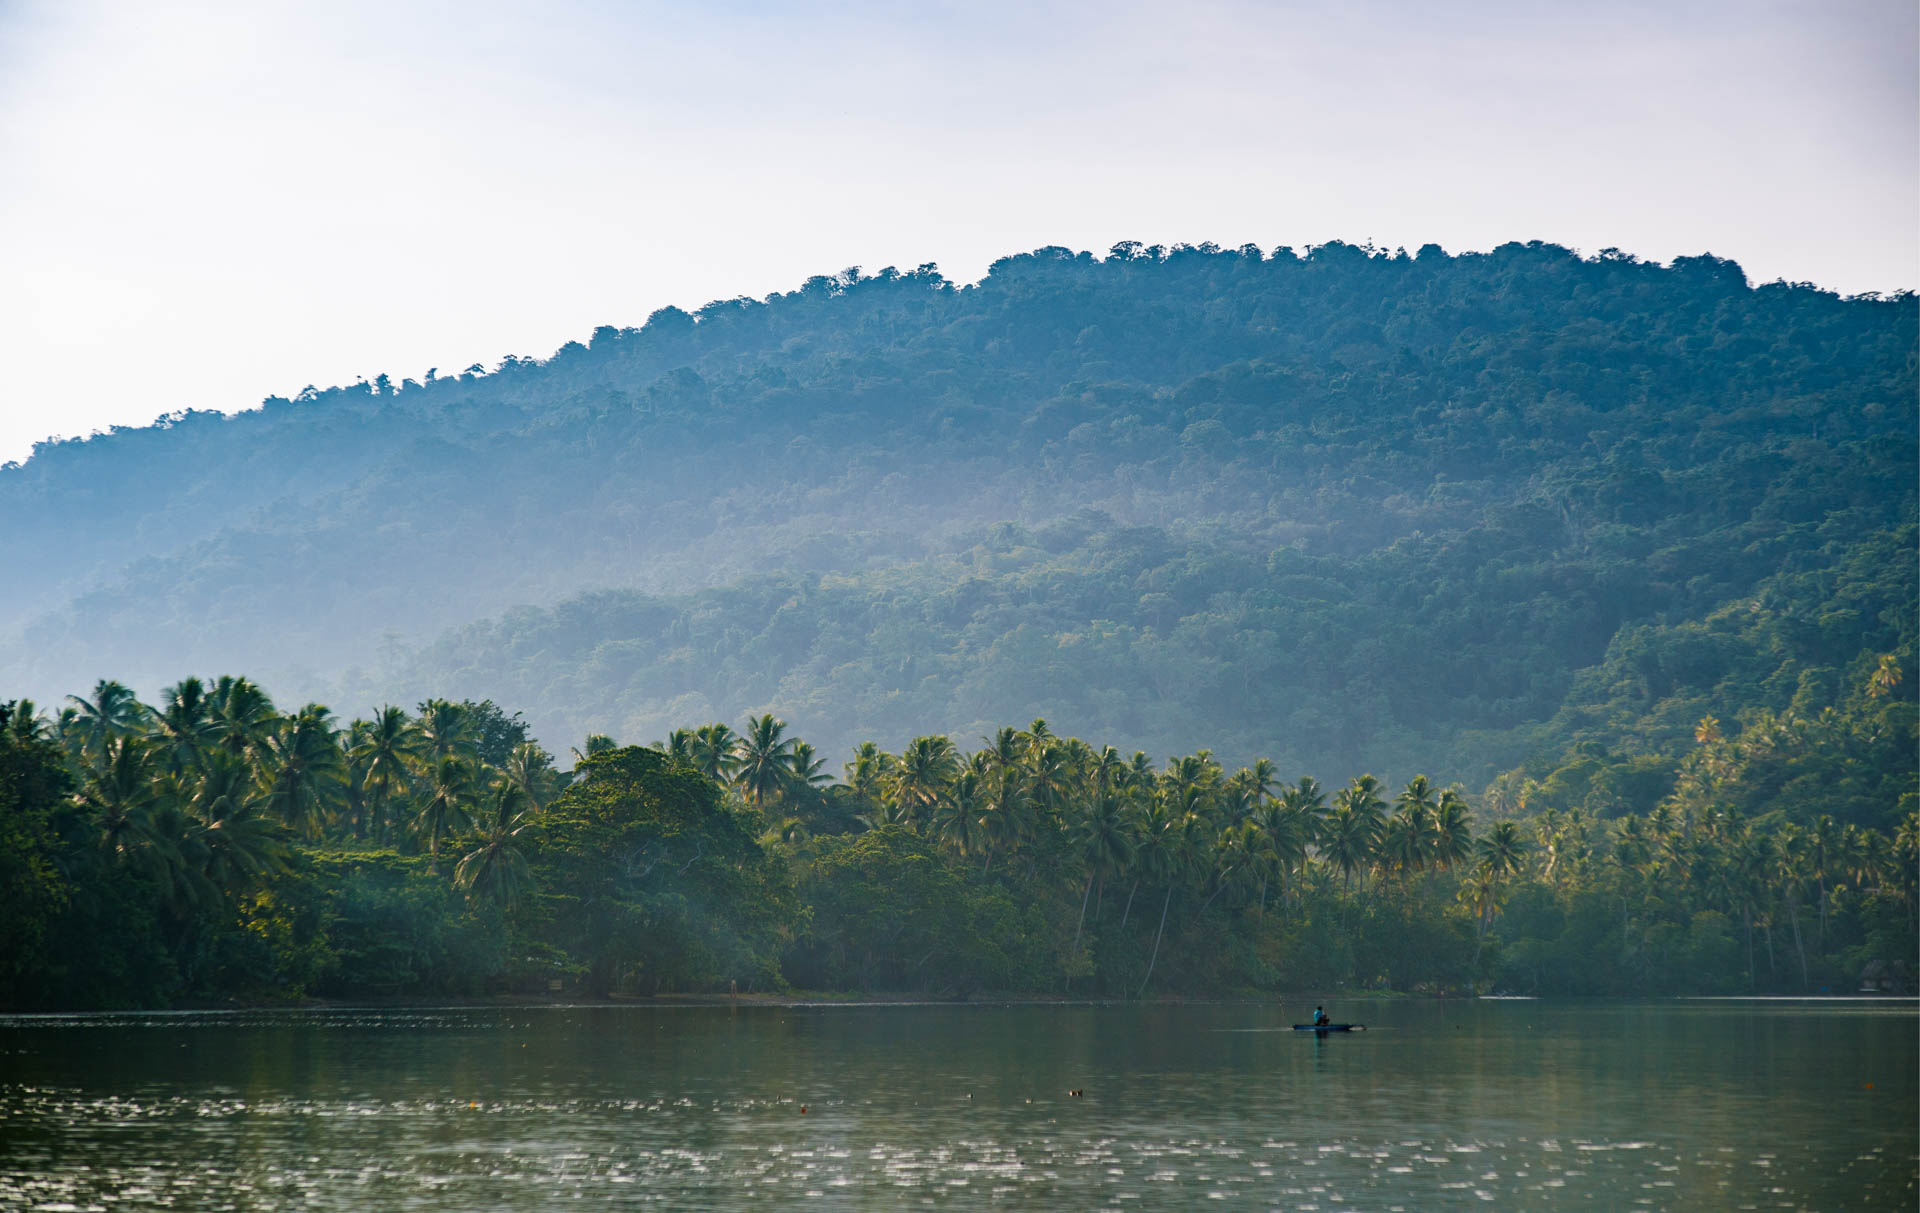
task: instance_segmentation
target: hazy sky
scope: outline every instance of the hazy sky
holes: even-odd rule
[[[1080,4],[442,3],[0,0],[0,460],[24,458],[33,441],[194,407],[232,410],[302,388],[545,353],[603,323],[639,324],[654,307],[789,289],[813,273],[936,261],[954,279],[976,279],[995,256],[1053,243],[1102,251],[1120,239],[1304,245],[1334,239],[1467,250],[1533,238],[1660,259],[1706,250],[1739,260],[1754,280],[1808,280],[1848,293],[1916,286],[1920,218],[1914,0],[1449,3],[1403,2]]]

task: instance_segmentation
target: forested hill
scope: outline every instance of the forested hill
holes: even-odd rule
[[[1913,675],[1917,312],[1914,297],[1844,299],[1802,284],[1749,285],[1737,265],[1707,255],[1662,265],[1529,243],[1456,258],[1430,246],[1411,256],[1330,243],[1306,252],[1119,246],[1103,259],[1053,248],[999,261],[978,285],[954,286],[932,269],[818,277],[785,295],[656,312],[641,329],[606,327],[546,358],[300,393],[232,418],[201,412],[40,448],[0,473],[1,561],[10,573],[0,623],[0,694],[58,698],[113,677],[149,693],[187,674],[245,670],[289,697],[324,696],[345,714],[427,693],[488,698],[521,710],[555,749],[595,728],[640,743],[680,726],[774,709],[827,752],[1045,714],[1064,730],[1169,754],[1206,743],[1308,769],[1475,778],[1566,743],[1660,747],[1706,714],[1819,706],[1888,653]]]

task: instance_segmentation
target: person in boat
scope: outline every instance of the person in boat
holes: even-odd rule
[[[1322,1026],[1330,1024],[1330,1019],[1322,1007],[1316,1006],[1313,1016],[1312,1022],[1315,1027]]]

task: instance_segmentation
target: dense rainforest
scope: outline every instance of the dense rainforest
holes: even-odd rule
[[[1105,258],[1053,248],[1000,260],[978,284],[952,284],[933,267],[821,276],[786,294],[670,309],[539,358],[298,393],[234,416],[198,411],[39,448],[0,472],[0,565],[15,573],[0,609],[0,1004],[62,1007],[383,995],[808,989],[1125,995],[1309,988],[1624,993],[1913,988],[1920,540],[1920,307],[1912,294],[1842,298],[1807,284],[1750,284],[1735,264],[1706,255],[1661,264],[1534,243],[1457,256],[1333,244],[1303,251],[1118,245]]]
[[[658,311],[641,329],[605,327],[547,357],[299,393],[232,418],[201,411],[38,450],[0,475],[6,566],[32,570],[0,604],[0,686],[46,702],[112,677],[152,697],[185,670],[243,669],[292,698],[360,705],[448,696],[512,703],[553,748],[591,731],[654,738],[685,722],[773,711],[829,751],[937,732],[968,738],[1040,714],[1069,732],[1159,754],[1213,747],[1226,761],[1483,782],[1581,739],[1637,752],[1683,745],[1698,717],[1790,707],[1800,675],[1911,643],[1912,559],[1860,568],[1863,549],[1900,550],[1915,514],[1916,303],[1912,296],[1843,299],[1803,284],[1749,285],[1736,264],[1704,255],[1664,265],[1531,243],[1460,256],[1331,244],[1305,251],[1120,245],[1103,258],[1056,248],[1004,259],[975,285],[949,283],[932,268],[821,276],[784,295]]]
[[[319,703],[283,713],[248,679],[182,680],[153,708],[108,681],[50,718],[24,700],[0,705],[0,1007],[67,1008],[334,997],[824,990],[1125,996],[1311,989],[1635,994],[1911,990],[1920,935],[1920,814],[1911,785],[1915,715],[1898,658],[1850,671],[1837,707],[1754,717],[1734,736],[1709,716],[1678,763],[1633,766],[1630,775],[1670,789],[1644,814],[1595,797],[1614,769],[1596,743],[1582,743],[1552,772],[1490,789],[1482,804],[1419,775],[1396,789],[1365,773],[1338,785],[1283,775],[1265,758],[1230,772],[1206,750],[1163,761],[1055,734],[1044,720],[997,730],[970,753],[944,735],[917,736],[896,754],[864,742],[834,779],[826,759],[770,714],[676,731],[650,748],[589,736],[564,775],[518,719],[485,700],[388,707],[342,725]],[[1884,828],[1835,818],[1821,790],[1866,788],[1900,797]]]

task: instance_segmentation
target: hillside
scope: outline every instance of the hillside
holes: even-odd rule
[[[1475,779],[1579,741],[1657,749],[1689,733],[1699,711],[1781,710],[1883,653],[1913,654],[1917,311],[1913,297],[1844,299],[1805,285],[1750,286],[1735,264],[1706,256],[1660,265],[1530,243],[1459,257],[1326,245],[1306,252],[1122,246],[1103,259],[1052,248],[998,262],[980,284],[956,287],[932,269],[819,277],[786,295],[656,312],[641,329],[602,328],[545,359],[508,359],[496,369],[306,391],[233,418],[197,412],[37,451],[0,475],[10,593],[0,612],[0,689],[51,701],[111,676],[149,693],[185,674],[246,670],[291,699],[323,696],[347,715],[432,694],[487,698],[519,709],[556,751],[593,729],[643,743],[675,727],[771,708],[833,756],[867,736],[886,743],[1044,715],[1067,731],[1164,754],[1214,744],[1230,762],[1267,754],[1287,768]],[[1746,603],[1782,616],[1770,630],[1734,618]]]

